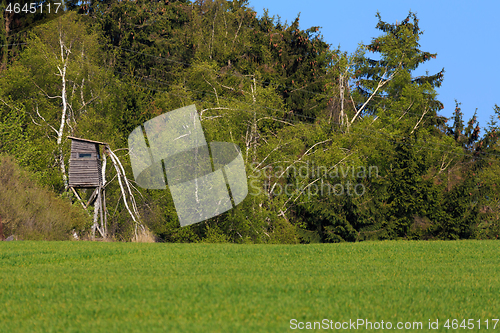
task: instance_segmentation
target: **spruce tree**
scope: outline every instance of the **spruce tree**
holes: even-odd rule
[[[390,24],[382,20],[380,13],[377,13],[378,23],[376,27],[383,33],[380,37],[374,38],[371,43],[362,47],[363,52],[359,53],[355,60],[355,72],[353,78],[356,85],[354,100],[357,106],[353,121],[359,117],[371,115],[386,124],[391,124],[402,132],[413,131],[421,127],[435,126],[444,124],[446,118],[438,116],[437,112],[443,108],[443,104],[436,98],[437,94],[435,90],[442,84],[444,69],[434,75],[412,76],[413,72],[423,63],[435,58],[437,54],[421,51],[419,41],[422,34],[416,14],[410,12],[406,18],[394,24]],[[373,59],[366,55],[366,50],[374,55]]]

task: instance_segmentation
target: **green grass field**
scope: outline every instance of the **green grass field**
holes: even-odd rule
[[[155,244],[80,242],[0,242],[0,332],[279,332],[312,330],[291,329],[291,319],[301,322],[320,322],[324,319],[339,323],[364,319],[373,322],[423,322],[423,330],[409,329],[401,331],[442,332],[458,331],[444,327],[446,319],[469,319],[474,319],[475,329],[458,329],[465,332],[500,331],[500,323],[494,328],[492,319],[500,318],[500,243],[496,241],[422,242],[374,242],[339,244],[299,245]],[[428,321],[439,321],[439,330],[428,330]],[[357,332],[379,331],[360,326]],[[315,331],[350,331],[345,329],[319,329]],[[476,326],[481,319],[481,330]]]

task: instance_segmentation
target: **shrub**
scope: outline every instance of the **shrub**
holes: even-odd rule
[[[91,218],[79,206],[74,206],[68,201],[58,196],[50,190],[39,185],[33,180],[33,175],[21,169],[11,157],[0,155],[0,216],[3,222],[5,236],[14,235],[19,239],[30,240],[70,240],[73,236],[73,230],[80,234],[91,226]]]

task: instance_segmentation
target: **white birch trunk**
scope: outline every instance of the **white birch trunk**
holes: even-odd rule
[[[109,147],[106,147],[106,151],[107,151],[109,155],[117,173],[117,176],[125,206],[129,214],[135,223],[135,239],[138,240],[139,238],[138,231],[139,227],[142,233],[146,233],[146,229],[142,223],[140,218],[135,199],[132,192],[130,185],[125,173],[123,166],[117,156],[113,153]],[[130,199],[131,203],[131,207],[130,207],[126,197]],[[123,181],[121,180],[123,176]]]
[[[59,148],[59,162],[65,188],[66,190],[68,187],[68,182],[62,148],[62,138],[64,134],[64,129],[66,121],[67,111],[66,81],[67,59],[64,54],[64,44],[62,40],[61,31],[59,40],[60,44],[61,54],[62,70],[58,65],[58,69],[61,77],[62,83],[61,100],[62,98],[62,112],[60,122],[60,126],[58,131],[57,144]]]

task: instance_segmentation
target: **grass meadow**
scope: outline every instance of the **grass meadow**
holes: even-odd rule
[[[423,329],[400,330],[408,332],[500,331],[500,323],[494,328],[492,319],[500,318],[500,245],[499,241],[374,242],[304,245],[164,244],[160,243],[46,242],[19,241],[15,242],[0,242],[0,332],[238,332],[355,331],[347,329],[326,328],[307,330],[307,323],[330,321],[339,323],[364,319],[373,322],[423,322]],[[447,319],[473,319],[474,328],[447,329],[444,325]],[[429,320],[438,322],[438,330],[428,330]],[[383,331],[360,326],[356,332]],[[294,325],[304,325],[304,329],[292,329]]]

